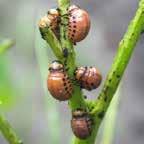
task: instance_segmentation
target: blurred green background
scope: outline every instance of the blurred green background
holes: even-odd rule
[[[47,44],[41,38],[37,25],[39,19],[46,13],[48,9],[53,8],[57,6],[57,0],[0,0],[0,42],[9,38],[14,39],[16,42],[15,46],[8,50],[2,55],[0,55],[0,111],[9,121],[25,144],[66,144],[70,143],[72,135],[70,124],[71,115],[66,102],[60,103],[49,96],[46,87],[46,81],[48,69],[48,63],[55,58],[54,57]],[[118,43],[126,30],[129,22],[133,16],[137,7],[138,0],[72,0],[72,3],[77,4],[89,12],[91,19],[91,29],[87,38],[83,41],[77,44],[76,49],[78,65],[89,65],[96,66],[102,73],[104,80],[110,68],[114,56],[116,52]],[[113,131],[114,135],[113,144],[144,144],[144,114],[143,110],[144,106],[144,97],[143,93],[144,87],[144,65],[143,61],[144,55],[144,36],[142,35],[131,61],[125,73],[119,92],[120,98],[117,110],[118,114],[117,113],[115,124],[111,127],[109,123],[105,123],[110,127],[106,127],[104,123],[101,127],[97,141],[97,144],[109,144],[107,140],[107,143],[103,142],[103,130],[108,129]],[[88,98],[96,98],[102,86],[98,89],[91,92],[84,91]],[[2,135],[0,135],[0,144],[7,144]]]

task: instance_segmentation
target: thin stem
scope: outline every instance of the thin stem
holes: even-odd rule
[[[18,137],[15,132],[6,119],[4,119],[0,114],[0,130],[3,135],[9,143],[10,144],[22,144],[22,142]],[[0,55],[2,54],[8,49],[14,45],[14,41],[12,40],[4,40],[0,45]]]
[[[138,41],[144,26],[144,5],[142,2],[144,2],[144,0],[139,1],[141,2],[137,11],[135,16],[131,22],[126,33],[124,37],[121,41],[119,45],[117,54],[114,60],[114,62],[108,75],[102,90],[97,101],[96,102],[96,106],[93,110],[92,112],[93,114],[97,114],[97,109],[99,112],[100,108],[102,110],[106,110],[108,107],[114,94],[115,93],[123,75],[126,68],[128,64],[137,42]],[[99,106],[100,105],[102,106]]]
[[[1,43],[0,44],[0,56],[2,54],[7,50],[12,47],[15,43],[13,40],[5,40]]]
[[[61,49],[61,44],[60,43],[50,28],[46,27],[41,27],[39,28],[42,36],[45,41],[46,39],[46,41],[50,46],[53,52],[58,59],[63,59],[63,55]]]
[[[0,118],[0,129],[2,133],[9,143],[10,144],[22,144],[22,142],[18,137],[11,126],[10,125],[7,120],[5,120],[1,115]]]
[[[118,108],[120,100],[121,90],[121,88],[120,85],[116,92],[113,98],[110,106],[109,107],[104,120],[104,126],[103,135],[102,139],[101,144],[112,144],[114,139],[114,134],[116,131],[116,122],[118,110]]]

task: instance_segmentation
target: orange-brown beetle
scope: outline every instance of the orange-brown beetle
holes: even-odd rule
[[[82,110],[77,110],[73,112],[72,111],[72,115],[71,126],[72,130],[76,137],[81,138],[79,139],[84,139],[88,138],[91,134],[92,130],[92,118],[91,120],[90,115],[86,112]]]
[[[69,11],[70,16],[69,19],[69,26],[68,35],[69,37],[74,43],[82,41],[88,34],[90,27],[90,21],[89,14],[84,10],[75,5],[71,5],[73,6],[70,6]]]
[[[89,90],[89,91],[95,89],[100,85],[102,78],[102,77],[99,71],[94,67],[80,67],[76,69],[75,74],[76,79],[80,84],[81,88],[83,88]]]
[[[46,27],[51,28],[51,29],[55,34],[57,37],[58,39],[59,37],[59,33],[60,35],[59,28],[59,20],[60,22],[59,12],[55,9],[50,9],[47,13],[47,15],[46,15],[40,19],[39,24],[39,28],[43,28]]]
[[[48,76],[47,82],[47,86],[49,91],[54,98],[58,100],[63,101],[67,100],[71,98],[73,89],[72,84],[67,75],[62,64],[60,62],[56,61],[55,61],[50,65],[49,70],[50,72]]]

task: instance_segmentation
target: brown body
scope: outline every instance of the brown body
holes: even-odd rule
[[[81,138],[79,139],[84,139],[88,138],[91,134],[92,130],[92,121],[89,115],[85,112],[79,110],[74,112],[73,111],[71,123],[72,130],[76,137]]]
[[[94,67],[81,67],[77,68],[77,69],[75,73],[76,76],[76,80],[80,83],[81,87],[90,91],[91,90],[95,89],[100,85],[102,78],[102,77],[99,71]]]
[[[51,28],[51,29],[55,34],[57,37],[58,39],[60,34],[59,29],[59,23],[60,19],[59,21],[60,16],[58,11],[55,9],[50,9],[47,14],[48,15],[46,15],[40,19],[39,23],[39,27],[42,28],[46,27]]]
[[[49,91],[54,98],[58,100],[63,101],[70,99],[72,95],[73,88],[71,83],[66,73],[66,72],[63,71],[63,69],[56,69],[57,67],[56,65],[55,69],[53,66],[50,70],[50,72],[48,76],[47,82],[47,86]]]
[[[69,26],[68,35],[70,39],[74,42],[79,42],[83,40],[88,34],[90,27],[90,21],[89,14],[84,10],[79,8],[79,7],[72,5],[69,9],[70,16],[69,19]]]

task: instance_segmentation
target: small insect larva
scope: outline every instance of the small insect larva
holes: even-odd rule
[[[54,98],[58,100],[63,101],[70,99],[72,95],[73,90],[72,83],[71,84],[70,80],[67,75],[62,64],[57,61],[55,61],[50,65],[49,70],[50,72],[48,76],[47,82],[47,86],[49,91]]]
[[[77,110],[73,112],[72,113],[71,127],[73,132],[75,135],[77,137],[81,139],[85,139],[87,138],[91,135],[92,129],[92,120],[90,116],[86,111],[82,110],[78,109],[80,110]]]
[[[99,71],[94,67],[80,67],[76,69],[75,74],[76,80],[80,83],[81,87],[90,91],[91,90],[95,89],[101,84],[102,78],[102,77]]]

